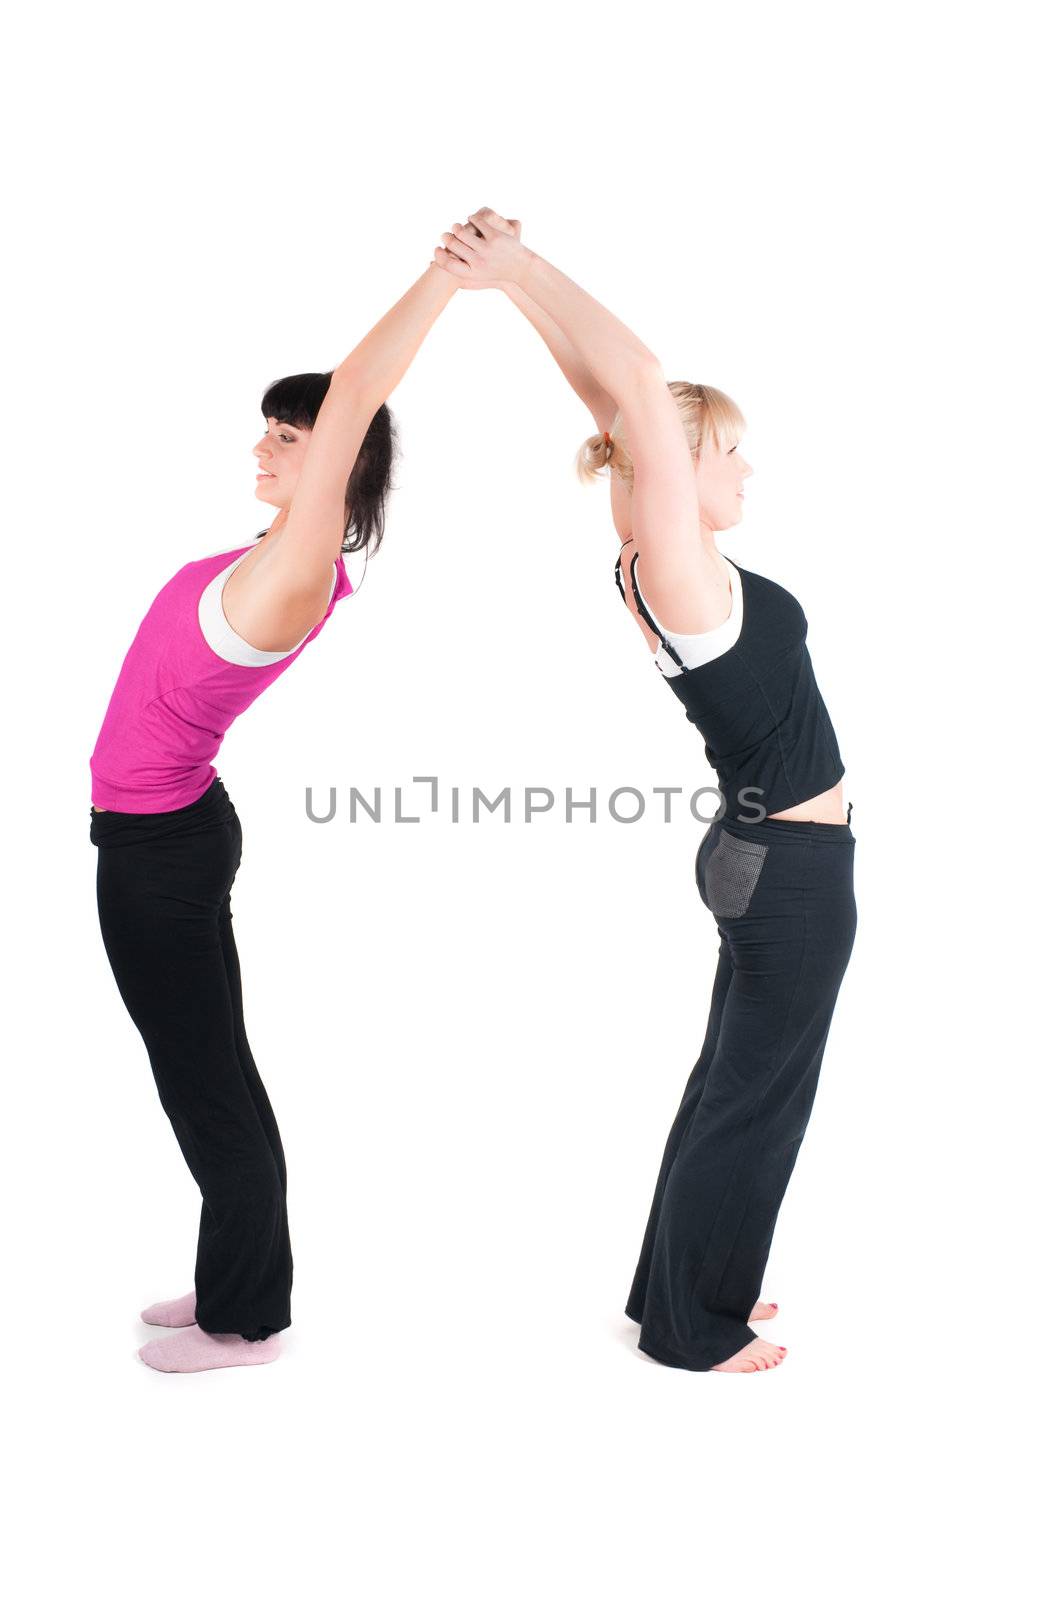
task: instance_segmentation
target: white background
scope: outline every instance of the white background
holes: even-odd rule
[[[1046,1171],[1056,1151],[1055,706],[1040,695],[1057,598],[1059,358],[1047,6],[801,4],[413,8],[398,13],[265,4],[44,7],[9,34],[5,450],[8,1035],[4,1188],[8,1451],[16,1469],[7,1557],[21,1595],[54,1594],[94,1575],[110,1595],[591,1595],[1001,1593],[1044,1577],[1043,1406],[1057,1371]],[[526,241],[626,319],[676,377],[722,386],[749,418],[746,517],[720,548],[797,592],[848,771],[861,921],[809,1130],[781,1215],[764,1287],[789,1359],[755,1379],[671,1371],[638,1356],[624,1303],[667,1130],[703,1031],[717,941],[692,879],[699,822],[585,820],[309,824],[303,791],[399,784],[596,790],[710,782],[701,748],[615,593],[607,491],[578,485],[571,461],[592,426],[535,333],[498,293],[462,294],[447,308],[393,399],[403,452],[382,552],[312,648],[231,731],[217,764],[245,828],[234,904],[250,1035],[288,1150],[297,1289],[284,1357],[272,1367],[185,1377],[155,1375],[136,1359],[141,1305],[190,1289],[199,1204],[107,964],[96,921],[87,762],[122,655],[154,592],[186,560],[249,541],[266,522],[252,490],[261,391],[282,373],[333,367],[425,268],[442,231],[483,203],[523,220]]]

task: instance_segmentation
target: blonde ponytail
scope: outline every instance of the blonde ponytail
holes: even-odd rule
[[[677,381],[667,384],[676,402],[691,454],[696,455],[707,438],[719,449],[725,450],[737,443],[746,430],[746,422],[736,403],[722,391],[708,386]],[[633,483],[633,464],[626,448],[623,417],[618,413],[610,430],[593,435],[584,441],[575,460],[577,475],[581,482],[592,482],[606,473],[616,472],[630,489]]]
[[[592,482],[607,469],[611,469],[616,465],[619,452],[617,441],[607,429],[586,439],[580,448],[575,462],[578,478],[583,482]]]

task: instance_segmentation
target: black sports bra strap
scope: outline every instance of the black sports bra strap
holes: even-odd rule
[[[626,592],[623,584],[621,563],[622,559],[622,549],[629,543],[634,541],[630,538],[621,542],[621,551],[618,555],[614,569],[614,575],[617,586],[626,603]]]
[[[639,589],[635,570],[638,559],[638,551],[632,557],[629,569],[633,594],[638,612],[659,639],[665,652],[684,673],[690,670],[685,664],[672,644],[665,637],[645,606]],[[617,569],[621,560],[618,556]]]

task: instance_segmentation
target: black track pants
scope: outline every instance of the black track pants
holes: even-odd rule
[[[197,1323],[206,1331],[261,1339],[290,1325],[292,1266],[287,1217],[285,1160],[276,1121],[249,1047],[243,1021],[240,970],[232,925],[230,893],[242,855],[241,822],[219,777],[196,802],[173,811],[141,815],[108,811],[91,813],[90,839],[97,847],[97,901],[104,944],[121,996],[145,1043],[159,1095],[202,1197],[195,1281]]]
[[[705,1040],[668,1139],[638,1266],[626,1310],[642,1329],[638,1347],[663,1364],[704,1371],[729,1358],[758,1335],[746,1321],[759,1296],[777,1215],[808,1123],[834,1007],[853,946],[857,921],[853,882],[855,840],[849,825],[766,820],[751,825],[726,817],[709,826],[695,862],[699,890],[720,931],[720,949]]]

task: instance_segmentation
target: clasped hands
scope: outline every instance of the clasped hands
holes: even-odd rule
[[[502,217],[488,207],[483,207],[471,215],[465,224],[455,223],[452,230],[442,235],[443,245],[434,250],[434,263],[457,279],[462,287],[472,289],[499,287],[506,282],[519,282],[523,267],[530,258],[530,253],[520,240],[520,221]]]

